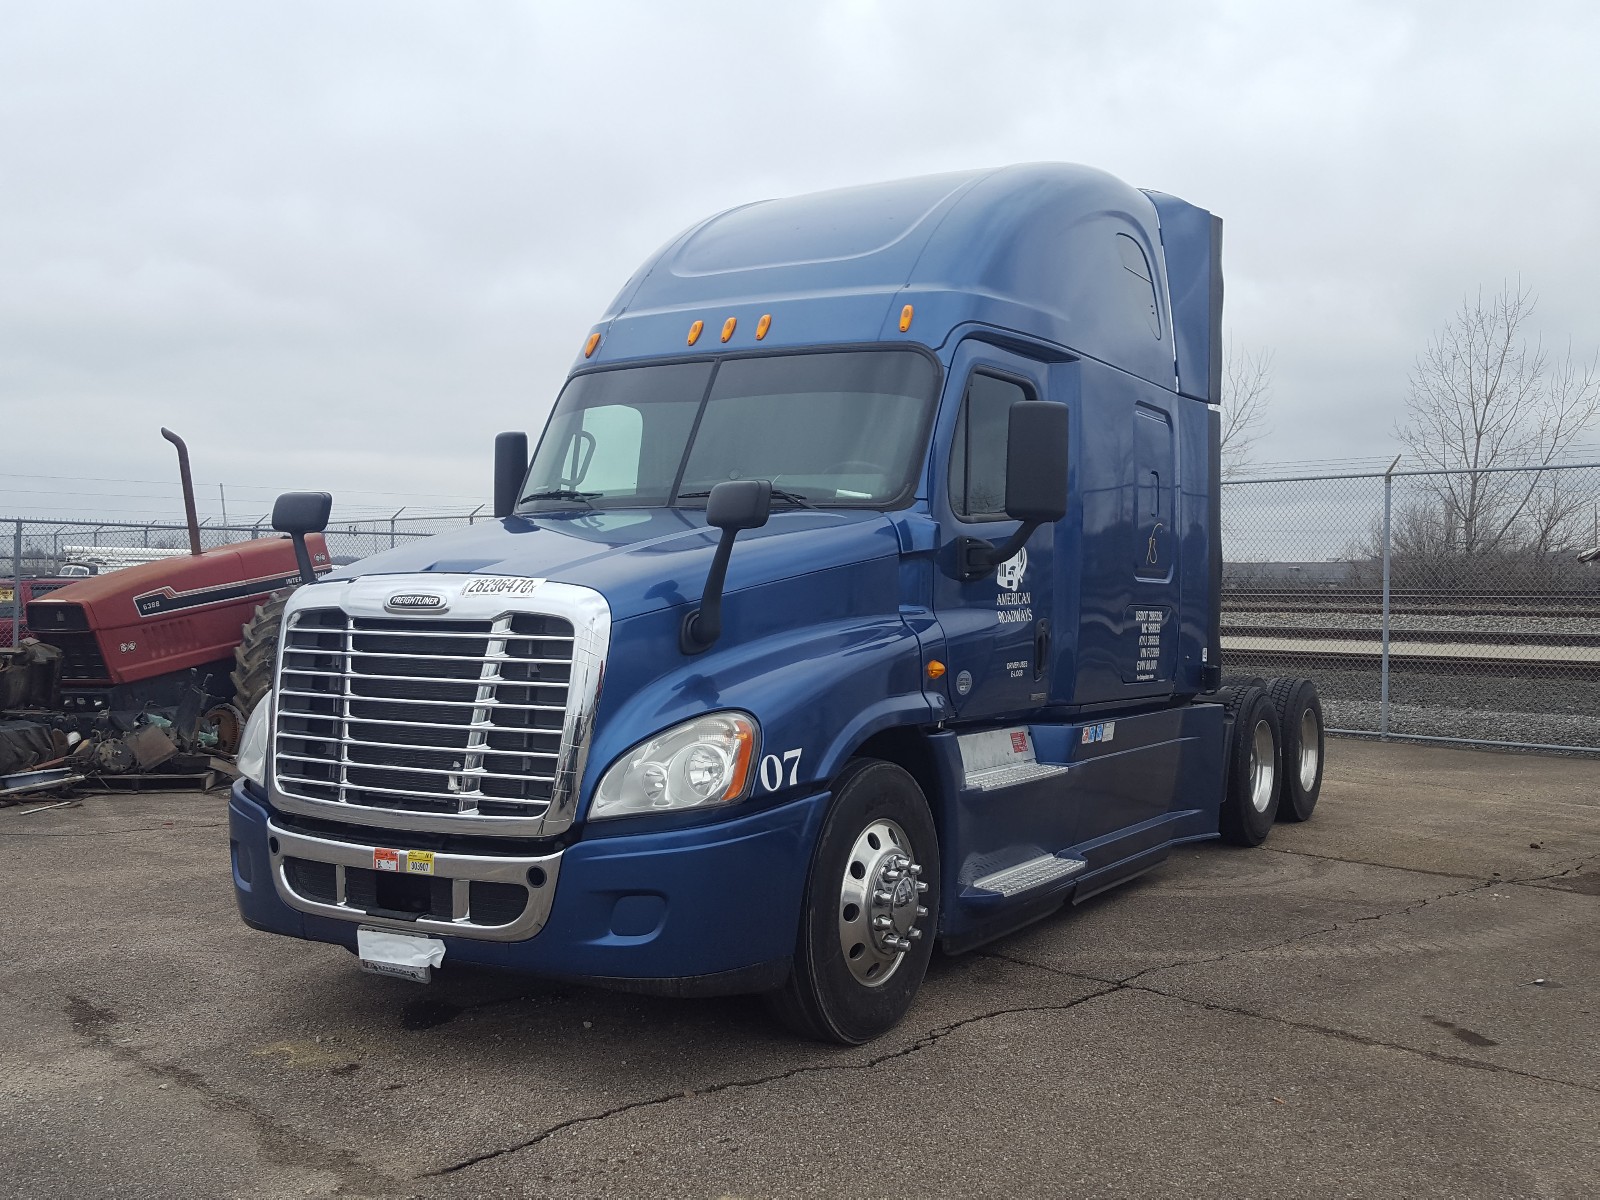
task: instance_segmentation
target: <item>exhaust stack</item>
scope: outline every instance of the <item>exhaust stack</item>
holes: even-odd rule
[[[191,554],[197,556],[202,553],[189,458],[186,444],[180,436],[164,427],[160,430],[162,436],[176,447],[179,460],[181,482],[185,507]]]

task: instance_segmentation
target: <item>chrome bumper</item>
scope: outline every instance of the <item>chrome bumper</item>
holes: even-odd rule
[[[562,853],[530,857],[506,857],[433,853],[431,879],[450,882],[452,917],[446,921],[423,913],[412,920],[373,914],[348,902],[347,874],[350,869],[373,870],[376,845],[318,837],[288,830],[269,820],[269,849],[274,885],[284,903],[304,913],[404,931],[499,941],[523,941],[539,933],[548,919],[553,902]],[[470,919],[471,883],[475,881],[521,887],[528,896],[522,913],[508,924],[484,924]],[[334,866],[333,903],[299,894],[290,883],[285,861],[288,857]]]

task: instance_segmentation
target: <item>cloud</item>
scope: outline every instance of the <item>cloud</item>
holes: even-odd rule
[[[4,4],[0,86],[0,400],[9,428],[28,427],[34,474],[159,480],[173,475],[159,423],[189,437],[199,479],[252,487],[325,486],[356,499],[413,491],[468,500],[487,495],[490,438],[499,428],[538,427],[588,327],[642,258],[692,220],[739,202],[909,174],[1038,159],[1085,161],[1211,207],[1226,218],[1229,336],[1275,355],[1275,409],[1266,458],[1382,456],[1412,359],[1466,291],[1517,275],[1541,294],[1540,328],[1588,353],[1600,328],[1600,249],[1589,228],[1600,179],[1586,49],[1596,44],[1600,20],[1588,5],[1161,3],[1117,10],[1079,4],[831,3],[804,6],[481,3],[107,3]],[[0,488],[0,511],[55,504],[45,480]]]

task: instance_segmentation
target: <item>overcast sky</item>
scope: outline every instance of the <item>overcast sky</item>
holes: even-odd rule
[[[205,513],[226,483],[231,516],[259,516],[283,487],[328,488],[346,513],[487,501],[491,436],[504,428],[538,429],[587,330],[640,260],[691,221],[736,203],[909,175],[1034,160],[1081,161],[1212,209],[1224,218],[1228,338],[1274,356],[1272,431],[1257,450],[1261,460],[1387,459],[1411,363],[1467,292],[1519,277],[1541,297],[1535,323],[1548,342],[1589,357],[1600,342],[1600,86],[1600,5],[1572,3],[962,3],[852,0],[794,4],[450,2],[0,2],[0,516],[177,511],[173,454],[156,432],[165,423],[188,437]]]

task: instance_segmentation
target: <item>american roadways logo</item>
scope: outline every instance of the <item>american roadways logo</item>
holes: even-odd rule
[[[1026,570],[1028,558],[1026,549],[1020,549],[1013,557],[1000,564],[997,570],[996,579],[1001,590],[1005,592],[1013,592],[1020,589]]]

